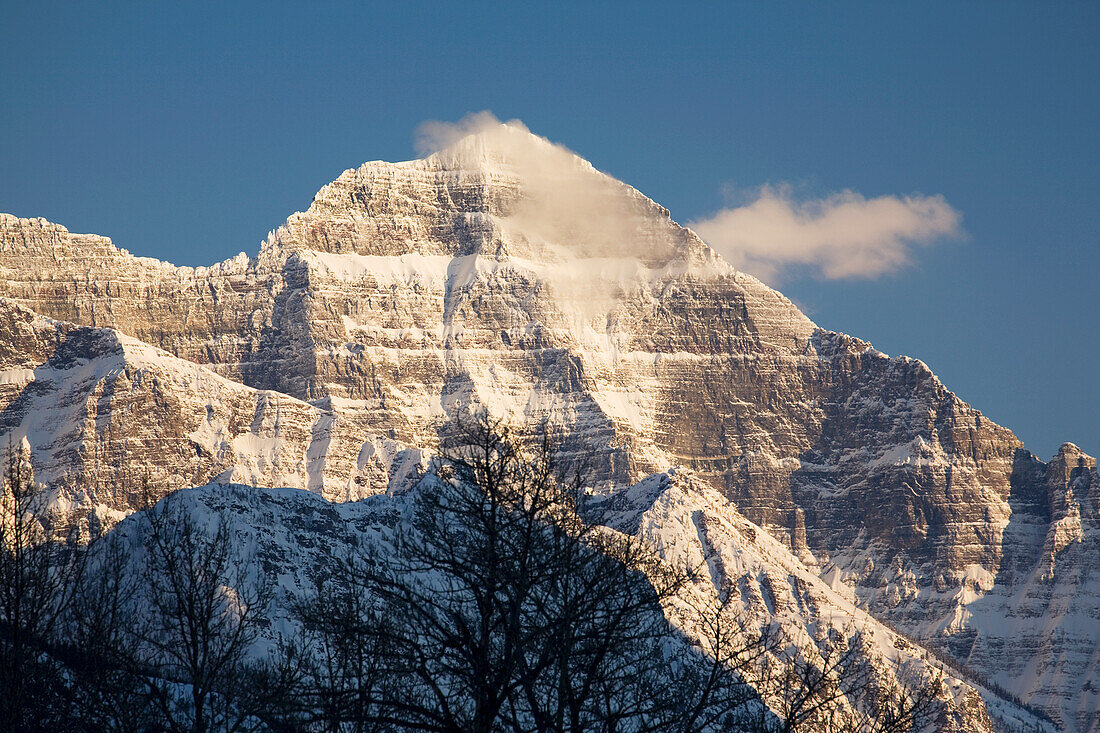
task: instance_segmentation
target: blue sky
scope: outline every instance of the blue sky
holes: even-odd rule
[[[921,357],[962,397],[1014,431],[1045,459],[1066,439],[1100,453],[1100,291],[1100,42],[1100,3],[923,3],[919,4],[733,3],[665,4],[562,3],[533,8],[511,3],[449,4],[49,4],[7,2],[0,10],[5,39],[0,54],[0,211],[54,220],[74,230],[104,234],[131,251],[184,264],[206,264],[247,251],[341,171],[367,160],[415,158],[414,131],[424,120],[456,120],[479,109],[522,120],[531,130],[567,146],[666,206],[680,222],[703,220],[766,185],[785,187],[795,204],[848,190],[867,198],[939,194],[961,217],[961,234],[912,249],[910,265],[875,277],[828,279],[812,268],[783,269],[776,284],[821,325],[868,339],[884,352]]]

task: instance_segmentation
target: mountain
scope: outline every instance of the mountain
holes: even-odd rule
[[[936,649],[1042,711],[1068,730],[1095,731],[1100,710],[1100,584],[1095,576],[1100,485],[1094,460],[1069,443],[1047,464],[1032,456],[1015,436],[952,394],[920,360],[888,357],[861,340],[818,328],[781,294],[727,264],[663,208],[569,152],[517,126],[488,127],[427,158],[403,163],[372,162],[345,172],[264,241],[254,259],[241,255],[208,268],[183,268],[128,254],[103,237],[75,234],[44,220],[0,215],[0,293],[5,314],[0,353],[0,439],[27,443],[36,477],[109,518],[123,515],[142,481],[157,495],[212,480],[309,489],[332,501],[354,501],[416,483],[447,419],[477,404],[520,425],[550,427],[565,439],[561,457],[591,466],[595,491],[615,496],[675,466],[690,470],[690,493],[760,528],[801,569],[873,616]]]

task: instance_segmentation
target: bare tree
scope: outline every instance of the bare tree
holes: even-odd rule
[[[785,637],[777,623],[756,627],[730,604],[703,602],[686,590],[694,578],[663,563],[640,541],[585,521],[584,470],[562,471],[555,460],[553,441],[545,435],[525,442],[502,424],[483,416],[462,425],[444,440],[435,474],[422,480],[414,496],[411,522],[396,529],[389,546],[368,547],[334,566],[296,611],[309,633],[313,670],[304,689],[324,730],[521,731],[676,731],[736,730],[895,733],[921,729],[935,711],[938,680],[896,679],[875,669],[859,634],[832,633],[802,646]],[[694,642],[672,627],[665,612],[673,612],[696,627],[701,641]]]
[[[777,715],[778,730],[784,733],[827,731],[841,733],[906,733],[928,729],[942,708],[940,697],[942,674],[939,670],[897,670],[893,676],[873,665],[874,653],[863,632],[849,628],[840,630],[828,628],[817,641],[797,643],[786,638],[777,653],[760,658],[762,664],[745,671]]]
[[[6,730],[214,731],[291,730],[356,731],[693,731],[732,730],[897,733],[921,729],[938,711],[939,679],[882,675],[871,663],[861,633],[828,633],[811,644],[795,644],[772,625],[756,628],[729,605],[690,604],[692,575],[670,569],[639,540],[585,521],[584,468],[560,469],[549,436],[523,441],[502,424],[481,416],[445,439],[435,474],[424,478],[413,497],[411,521],[383,544],[334,563],[295,610],[304,627],[305,654],[288,645],[269,661],[251,657],[269,592],[240,562],[225,514],[197,520],[185,503],[168,499],[132,518],[126,533],[112,533],[85,552],[65,540],[71,528],[51,509],[46,493],[30,481],[21,458],[9,452],[0,517],[0,722]],[[674,605],[699,628],[698,643],[671,626],[666,612]]]
[[[368,548],[330,574],[344,590],[319,592],[300,609],[300,617],[319,637],[314,646],[323,661],[324,695],[337,704],[327,722],[335,730],[341,723],[409,730],[446,731],[696,730],[684,721],[719,719],[715,708],[721,698],[728,713],[750,699],[730,669],[690,646],[665,618],[660,602],[682,591],[689,579],[661,563],[637,540],[582,521],[583,471],[560,471],[549,437],[524,442],[503,425],[483,416],[464,424],[444,441],[437,477],[422,480],[415,498],[411,528],[396,533],[392,548]],[[370,654],[366,675],[359,654]]]
[[[145,558],[142,603],[137,613],[135,655],[131,668],[143,670],[145,685],[161,716],[174,731],[197,733],[216,730],[228,733],[260,727],[255,699],[249,697],[256,675],[249,665],[250,648],[258,635],[257,621],[263,616],[269,596],[262,582],[248,577],[235,552],[227,518],[215,517],[213,526],[200,526],[186,508],[169,498],[144,512],[147,522],[144,540]]]
[[[64,670],[50,652],[59,620],[69,605],[82,568],[83,553],[70,540],[71,518],[56,509],[45,489],[31,480],[30,468],[24,453],[9,444],[0,489],[0,729],[14,731],[47,730],[65,727],[68,720],[67,691]]]
[[[296,718],[308,722],[313,729],[327,733],[346,731],[357,733],[386,730],[374,711],[378,700],[395,696],[385,692],[387,685],[400,684],[391,664],[380,664],[378,660],[391,659],[388,642],[395,635],[388,626],[401,621],[386,618],[377,604],[358,583],[343,582],[339,577],[321,575],[314,579],[314,587],[311,595],[298,601],[293,609],[302,624],[306,652],[301,660],[304,673],[292,694],[301,703]],[[341,563],[335,567],[348,567]]]
[[[116,733],[138,733],[167,727],[148,685],[148,668],[139,659],[140,638],[135,634],[139,620],[135,602],[141,587],[140,576],[131,573],[128,551],[115,537],[109,535],[96,541],[88,550],[87,568],[75,593],[65,624],[66,644],[57,650],[65,656],[70,689],[70,703],[82,730]]]
[[[761,698],[759,690],[749,682],[759,681],[758,672],[778,649],[781,635],[777,624],[756,625],[725,599],[694,600],[687,601],[687,608],[679,610],[678,615],[697,629],[703,648],[691,647],[696,656],[680,684],[689,691],[683,696],[691,703],[685,706],[674,730],[680,733],[717,730],[774,731],[779,721]]]
[[[98,540],[88,551],[87,569],[73,598],[64,628],[66,640],[54,646],[54,652],[64,660],[74,729],[123,733],[142,731],[218,731],[291,730],[297,705],[286,692],[294,686],[297,672],[296,650],[286,644],[265,659],[256,659],[252,648],[267,601],[266,586],[249,578],[233,544],[226,515],[214,515],[210,523],[197,521],[184,505],[169,498],[129,519],[126,525]]]

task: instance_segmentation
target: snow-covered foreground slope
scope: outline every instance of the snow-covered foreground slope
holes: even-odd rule
[[[833,590],[802,565],[789,551],[739,514],[713,492],[681,472],[653,476],[610,498],[605,518],[613,528],[641,535],[664,560],[690,570],[703,562],[712,573],[687,592],[705,596],[726,595],[727,611],[751,620],[748,625],[778,622],[792,638],[812,640],[827,626],[871,640],[867,654],[872,664],[887,678],[917,669],[931,670],[937,665],[927,652],[896,634],[856,607],[848,592]],[[279,640],[293,638],[298,627],[291,604],[313,591],[313,578],[331,572],[333,558],[353,557],[365,547],[382,554],[393,552],[393,538],[400,531],[406,541],[411,537],[411,510],[421,484],[439,480],[430,473],[405,491],[344,503],[331,503],[312,493],[293,489],[262,490],[242,485],[212,485],[176,493],[165,500],[192,519],[195,526],[211,533],[223,522],[229,523],[243,582],[267,581],[275,591],[255,653],[264,654]],[[1026,711],[962,680],[948,669],[937,729],[943,731],[1054,730]],[[123,542],[139,574],[148,527],[141,512],[114,529],[114,539]],[[705,631],[685,626],[684,632],[695,639]],[[674,624],[688,619],[670,609]]]
[[[610,491],[681,465],[832,585],[849,588],[861,609],[950,653],[1076,731],[1096,730],[1100,601],[1089,565],[1099,552],[1100,486],[1094,460],[1067,448],[1048,464],[1035,459],[1014,436],[951,393],[920,360],[888,357],[861,340],[819,329],[782,295],[728,265],[658,205],[568,152],[521,129],[502,125],[420,161],[371,163],[346,171],[268,237],[255,257],[239,256],[208,268],[182,268],[128,254],[103,237],[75,234],[43,220],[0,215],[0,297],[7,298],[0,358],[0,440],[26,441],[37,476],[73,495],[83,492],[106,511],[125,512],[145,473],[156,494],[219,477],[261,485],[300,485],[336,500],[358,499],[412,480],[447,420],[477,404],[530,428],[549,426],[565,437],[563,453],[593,465],[599,490]],[[15,306],[70,323],[115,329],[93,332],[26,314]]]

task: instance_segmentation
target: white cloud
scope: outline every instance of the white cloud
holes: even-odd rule
[[[870,199],[851,191],[843,191],[818,200],[795,201],[789,186],[763,186],[755,200],[745,206],[723,209],[712,217],[688,223],[704,240],[736,267],[770,282],[792,270],[808,270],[828,279],[873,278],[898,270],[911,262],[911,253],[915,246],[929,244],[940,238],[961,235],[960,214],[940,195],[883,196]]]

